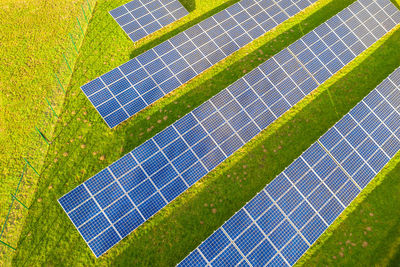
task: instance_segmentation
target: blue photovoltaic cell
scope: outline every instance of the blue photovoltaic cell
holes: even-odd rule
[[[277,252],[276,250],[268,239],[264,239],[262,243],[253,250],[253,252],[248,255],[247,258],[251,265],[254,266],[263,266],[267,264],[276,253]]]
[[[107,218],[103,215],[105,214],[100,213],[92,220],[85,224],[80,227],[80,231],[85,240],[88,241],[90,240],[96,236],[101,232],[110,226],[110,224],[107,220]]]
[[[114,229],[114,228],[111,227],[107,229],[107,230],[96,237],[91,241],[88,244],[95,256],[98,257],[108,250],[109,247],[111,247],[120,241],[121,239],[117,233]]]
[[[264,235],[260,229],[256,226],[255,225],[251,225],[248,229],[243,232],[241,236],[237,238],[235,242],[238,248],[245,255],[249,254],[254,247],[262,240],[264,239]]]
[[[218,256],[209,253],[205,258],[199,253],[199,248],[207,246],[218,255],[231,255],[228,250],[234,244],[244,257],[241,262],[246,266],[292,266],[323,233],[327,229],[368,183],[400,149],[400,145],[394,147],[390,157],[379,145],[378,150],[364,151],[369,154],[362,161],[362,165],[353,176],[345,172],[344,163],[337,162],[331,152],[345,139],[351,144],[349,153],[355,153],[358,146],[362,145],[365,140],[374,140],[357,124],[351,124],[349,118],[354,118],[361,124],[373,114],[380,118],[380,123],[384,123],[385,115],[376,115],[374,108],[364,110],[359,108],[373,96],[379,95],[377,106],[385,103],[391,106],[393,114],[400,114],[400,105],[395,105],[389,100],[400,93],[400,67],[390,76],[395,78],[388,78],[367,96],[363,100],[297,159],[233,216],[220,228],[177,266],[189,266],[186,264],[196,258],[196,266],[219,266]],[[217,250],[212,250],[211,244],[215,243],[215,236],[223,233],[222,229],[228,234],[231,240],[225,239],[223,246],[219,246]],[[391,144],[396,141],[400,143],[399,137],[395,135],[395,131],[400,129],[400,120],[391,122],[392,130],[387,141]],[[225,258],[225,262],[234,261],[241,257],[232,254],[231,258]],[[371,132],[381,135],[384,128],[378,127]],[[348,134],[341,135],[337,129],[344,126]],[[378,169],[374,173],[371,158]]]
[[[137,210],[133,210],[116,223],[115,222],[115,227],[122,237],[125,237],[135,229],[136,229],[138,225],[142,224],[144,221],[143,217],[141,216]]]
[[[219,229],[210,236],[203,244],[199,246],[199,249],[208,261],[216,257],[215,256],[221,251],[229,245],[229,240],[222,230]]]
[[[226,231],[230,238],[234,239],[245,229],[251,224],[251,220],[244,210],[242,210],[235,214],[235,215],[230,221],[226,222],[223,226],[224,230]]]
[[[232,245],[231,245],[226,249],[225,249],[223,253],[222,253],[215,259],[215,263],[220,266],[235,266],[242,258],[242,257],[235,247]]]
[[[262,0],[253,1],[243,0],[235,4],[147,51],[119,67],[80,87],[110,128],[113,128],[149,105],[198,75],[204,71],[291,17],[312,4],[317,0],[286,1]],[[143,0],[135,0],[110,12],[131,39],[135,41],[181,17],[187,14],[186,10],[181,6],[177,0],[156,0],[148,2]],[[315,81],[309,77],[308,79],[298,83],[301,90],[309,92],[316,87]],[[299,90],[294,90],[288,94],[288,101],[292,105],[305,95]],[[288,103],[282,103],[273,109],[280,114],[290,107]],[[244,138],[249,138],[253,133],[243,133]],[[247,99],[241,98],[239,102],[244,104]],[[291,69],[290,62],[284,69]],[[251,81],[258,81],[256,76]],[[299,73],[293,75],[299,76]]]
[[[122,28],[132,41],[137,41],[150,34],[187,15],[187,11],[178,0],[134,0],[109,12],[111,15]],[[109,75],[111,80],[117,78],[116,75]]]
[[[245,207],[246,210],[253,219],[257,219],[262,213],[267,208],[272,205],[272,202],[264,191],[262,191],[248,203]]]
[[[274,121],[282,112],[281,103],[290,103],[289,93],[294,90],[301,90],[297,83],[291,83],[292,89],[282,85],[283,81],[293,81],[299,71],[306,80],[314,81],[308,93],[317,87],[318,83],[299,63],[298,58],[293,55],[293,51],[298,51],[307,44],[310,35],[307,35],[293,45],[282,51],[236,82],[152,138],[133,150],[104,171],[84,183],[92,193],[79,189],[75,195],[80,201],[72,200],[68,194],[59,200],[68,214],[77,213],[74,209],[82,203],[93,197],[99,201],[99,207],[106,209],[124,196],[128,197],[144,221],[196,182]],[[254,219],[261,216],[262,207],[268,208],[272,201],[278,201],[291,187],[293,183],[298,185],[298,191],[287,199],[298,202],[299,195],[307,196],[311,206],[320,208],[324,203],[318,203],[314,196],[323,193],[327,196],[333,193],[325,185],[322,191],[311,190],[310,186],[318,187],[319,179],[325,180],[338,168],[337,164],[331,159],[320,145],[316,144],[304,153],[301,160],[296,161],[296,168],[290,168],[268,185],[265,191],[269,196],[264,196],[259,200],[260,210],[249,204],[248,213]],[[351,171],[360,176],[364,165],[368,166],[374,173],[386,163],[389,158],[382,152],[373,151],[367,162]],[[346,135],[358,125],[351,115],[347,115],[345,123],[342,121],[335,126],[338,136],[348,143]],[[390,138],[373,132],[370,140],[386,144]],[[279,202],[281,213],[289,215],[297,207],[284,204]],[[111,194],[100,193],[112,184],[119,193]],[[340,139],[335,140],[328,149],[332,155]],[[267,96],[273,89],[276,93],[276,97]],[[250,110],[253,105],[258,105],[257,112]],[[377,129],[386,129],[381,122]],[[391,129],[396,121],[391,120]],[[279,73],[279,80],[273,75]],[[310,179],[300,178],[301,174]],[[363,157],[368,152],[364,148]],[[174,39],[176,43],[182,40]],[[361,178],[357,180],[366,183]],[[149,60],[141,57],[142,61]],[[273,83],[270,79],[277,79]],[[286,73],[285,68],[291,71]],[[362,143],[356,149],[361,148]],[[390,151],[391,155],[396,151]],[[314,168],[311,172],[310,167]]]
[[[78,205],[86,200],[91,197],[83,184],[77,187],[59,199],[59,202],[67,213],[68,213]],[[90,181],[91,179],[87,180]]]
[[[284,217],[283,213],[280,211],[276,205],[274,205],[264,213],[263,214],[257,221],[258,224],[263,231],[267,233],[268,232],[272,231],[274,228],[278,226],[278,225]]]

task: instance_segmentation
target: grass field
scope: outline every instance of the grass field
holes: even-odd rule
[[[46,102],[45,97],[51,102],[57,112],[61,109],[64,98],[63,90],[56,85],[54,73],[57,73],[61,82],[68,84],[71,74],[63,60],[62,52],[73,67],[77,55],[72,46],[69,34],[73,37],[78,48],[83,37],[81,31],[77,26],[77,17],[80,19],[83,31],[88,26],[82,13],[82,4],[89,17],[87,0],[33,1],[0,0],[0,57],[2,62],[0,66],[0,172],[1,179],[0,194],[0,227],[3,226],[11,201],[11,193],[15,193],[24,164],[23,157],[28,159],[39,170],[47,153],[47,146],[36,131],[35,126],[43,132],[48,138],[52,138],[52,133],[56,120]],[[16,247],[23,220],[27,213],[21,205],[15,204],[12,209],[6,228],[0,239]],[[18,196],[23,202],[28,203],[33,199],[38,177],[30,168],[25,175],[20,186]],[[10,259],[10,250],[2,245],[0,249],[0,266]]]
[[[15,253],[10,252],[13,266],[56,266],[63,265],[170,266],[179,262],[268,183],[400,64],[400,28],[393,32],[375,45],[276,122],[190,189],[103,256],[96,260],[57,202],[58,198],[208,99],[267,59],[353,2],[348,0],[323,0],[244,48],[179,89],[113,130],[108,128],[80,90],[79,86],[230,5],[236,1],[217,0],[212,2],[203,0],[186,0],[181,2],[190,11],[190,15],[133,45],[107,12],[127,1],[98,0],[97,4],[71,78],[60,118],[55,127],[55,142],[50,146],[42,168],[41,175],[34,186],[33,200]],[[399,157],[390,162],[387,167],[366,189],[298,264],[306,266],[321,265],[349,266],[360,265],[394,265],[400,260],[399,247],[400,212],[396,205],[400,202]],[[80,5],[76,2],[70,1],[70,5]],[[10,91],[19,91],[10,86]]]

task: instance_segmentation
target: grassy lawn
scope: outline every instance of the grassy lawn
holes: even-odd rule
[[[108,11],[126,2],[121,0],[108,1],[98,0],[93,17],[76,63],[60,118],[55,129],[55,142],[50,146],[25,224],[12,264],[16,266],[53,266],[65,265],[170,266],[179,262],[277,175],[400,64],[400,29],[379,42],[276,122],[163,210],[103,256],[96,260],[57,202],[58,198],[155,134],[211,97],[267,59],[353,2],[352,0],[323,0],[236,53],[187,84],[113,130],[108,128],[80,90],[79,86],[217,12],[237,1],[183,0],[182,4],[191,11],[190,15],[139,42],[133,44],[109,15]],[[382,174],[369,185],[366,191],[371,193],[358,198],[340,220],[309,252],[302,262],[305,266],[325,263],[339,266],[348,264],[369,265],[387,263],[400,258],[396,245],[400,243],[395,237],[400,214],[395,205],[399,200],[391,196],[399,187],[398,177],[400,170],[395,160],[389,164],[393,170]],[[345,247],[344,256],[340,256],[341,247]],[[346,244],[347,238],[356,245]],[[369,244],[363,247],[364,240]],[[390,228],[385,223],[390,221]]]
[[[81,5],[85,3],[85,9],[88,13],[87,0],[34,1],[1,0],[0,5],[0,56],[1,60],[0,69],[0,172],[1,179],[0,194],[0,223],[2,228],[12,199],[10,193],[14,193],[24,166],[23,156],[27,159],[39,170],[47,151],[47,146],[35,129],[36,125],[49,139],[57,119],[52,118],[51,112],[46,102],[45,97],[54,105],[55,111],[59,111],[63,103],[64,95],[61,89],[57,87],[53,73],[57,73],[59,78],[64,84],[68,84],[71,75],[63,60],[63,52],[72,67],[77,53],[73,50],[69,34],[71,33],[78,47],[83,37],[80,30],[77,26],[77,16],[81,21],[83,31],[88,26],[84,18]],[[23,219],[27,214],[21,205],[16,204],[11,211],[7,227],[0,239],[16,247],[19,237],[20,227],[23,223]],[[33,199],[38,177],[32,170],[28,170],[21,184],[18,196],[24,203],[29,203]],[[5,264],[10,260],[12,254],[10,249],[0,245],[0,265]]]

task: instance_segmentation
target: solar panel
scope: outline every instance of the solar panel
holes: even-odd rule
[[[137,41],[150,34],[187,15],[188,13],[178,0],[134,0],[109,12],[111,15],[122,28],[132,41]]]
[[[82,90],[105,121],[109,127],[113,128],[119,124],[180,86],[268,31],[315,2],[317,0],[243,0],[222,11],[190,28],[107,73],[82,86]]]
[[[307,65],[303,66],[299,55],[308,50],[308,43],[312,45],[322,39],[315,33],[324,25],[328,25],[359,3],[357,2],[270,59],[173,124],[67,194],[58,200],[82,235],[81,224],[93,223],[94,216],[103,213],[110,221],[103,226],[118,235],[120,240],[144,222],[254,137],[324,81],[316,78],[313,73],[319,73],[319,70],[308,72]],[[103,239],[100,229],[96,229],[96,238],[84,239],[91,248]],[[97,257],[116,244],[111,242],[104,245],[94,252]],[[86,214],[88,208],[80,208],[90,202],[92,206],[93,213]],[[320,69],[326,69],[330,77],[334,73],[324,64]],[[349,32],[344,37],[353,33],[356,28],[346,26]],[[377,22],[389,20],[389,14],[384,17]],[[310,57],[318,60],[318,55],[311,53]],[[384,0],[385,6],[391,5],[390,1]],[[115,188],[112,195],[109,191],[110,187]],[[349,20],[344,20],[340,25],[344,25]],[[311,37],[317,39],[310,43]],[[356,17],[352,14],[348,19]],[[132,215],[134,218],[124,219]],[[385,33],[391,29],[387,28]],[[352,51],[346,47],[347,51]],[[353,53],[353,58],[357,55]]]
[[[245,266],[292,266],[336,219],[339,215],[379,172],[400,149],[400,67],[386,79],[288,167],[232,217],[227,221],[177,266],[220,266],[232,266],[237,264]]]

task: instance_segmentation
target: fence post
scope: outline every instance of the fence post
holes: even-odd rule
[[[82,33],[82,36],[84,36],[84,32],[78,17],[77,16],[77,21],[80,29]]]
[[[48,104],[50,108],[53,112],[53,113],[57,119],[58,118],[59,118],[56,112],[55,111],[47,98],[46,96],[45,99]]]
[[[66,93],[66,92],[63,86],[56,73],[54,73],[55,76],[58,82],[64,93]]]
[[[4,242],[0,240],[0,244],[1,243],[14,250],[17,250],[15,248]]]
[[[82,11],[87,22],[88,24],[88,20],[85,12],[83,7],[83,3],[82,5],[81,8],[82,6]]]
[[[14,201],[14,199],[13,198],[10,206],[4,223],[0,234],[0,239],[1,239],[2,236],[4,232],[5,228],[6,225],[12,208]],[[25,163],[23,170],[20,177],[19,182],[16,189],[15,194],[17,194],[19,189],[20,184],[25,173],[27,168],[27,163]],[[0,240],[1,244],[3,244],[14,250],[17,250],[8,244]]]
[[[89,9],[90,13],[92,11],[91,4],[90,6],[89,0],[87,0],[87,2]]]
[[[72,73],[72,70],[70,66],[64,53],[62,54],[67,65],[71,73]]]
[[[76,46],[72,36],[70,32],[69,35],[75,50],[77,54],[79,54],[78,50]]]
[[[50,145],[50,144],[47,139],[41,131],[35,126],[35,128],[44,141],[49,145]]]
[[[29,210],[29,208],[25,205],[15,196],[11,193],[12,198],[14,199],[19,203],[25,208]]]
[[[40,175],[36,170],[29,162],[27,159],[23,158],[25,161],[29,166],[29,168],[30,166],[39,177]]]

